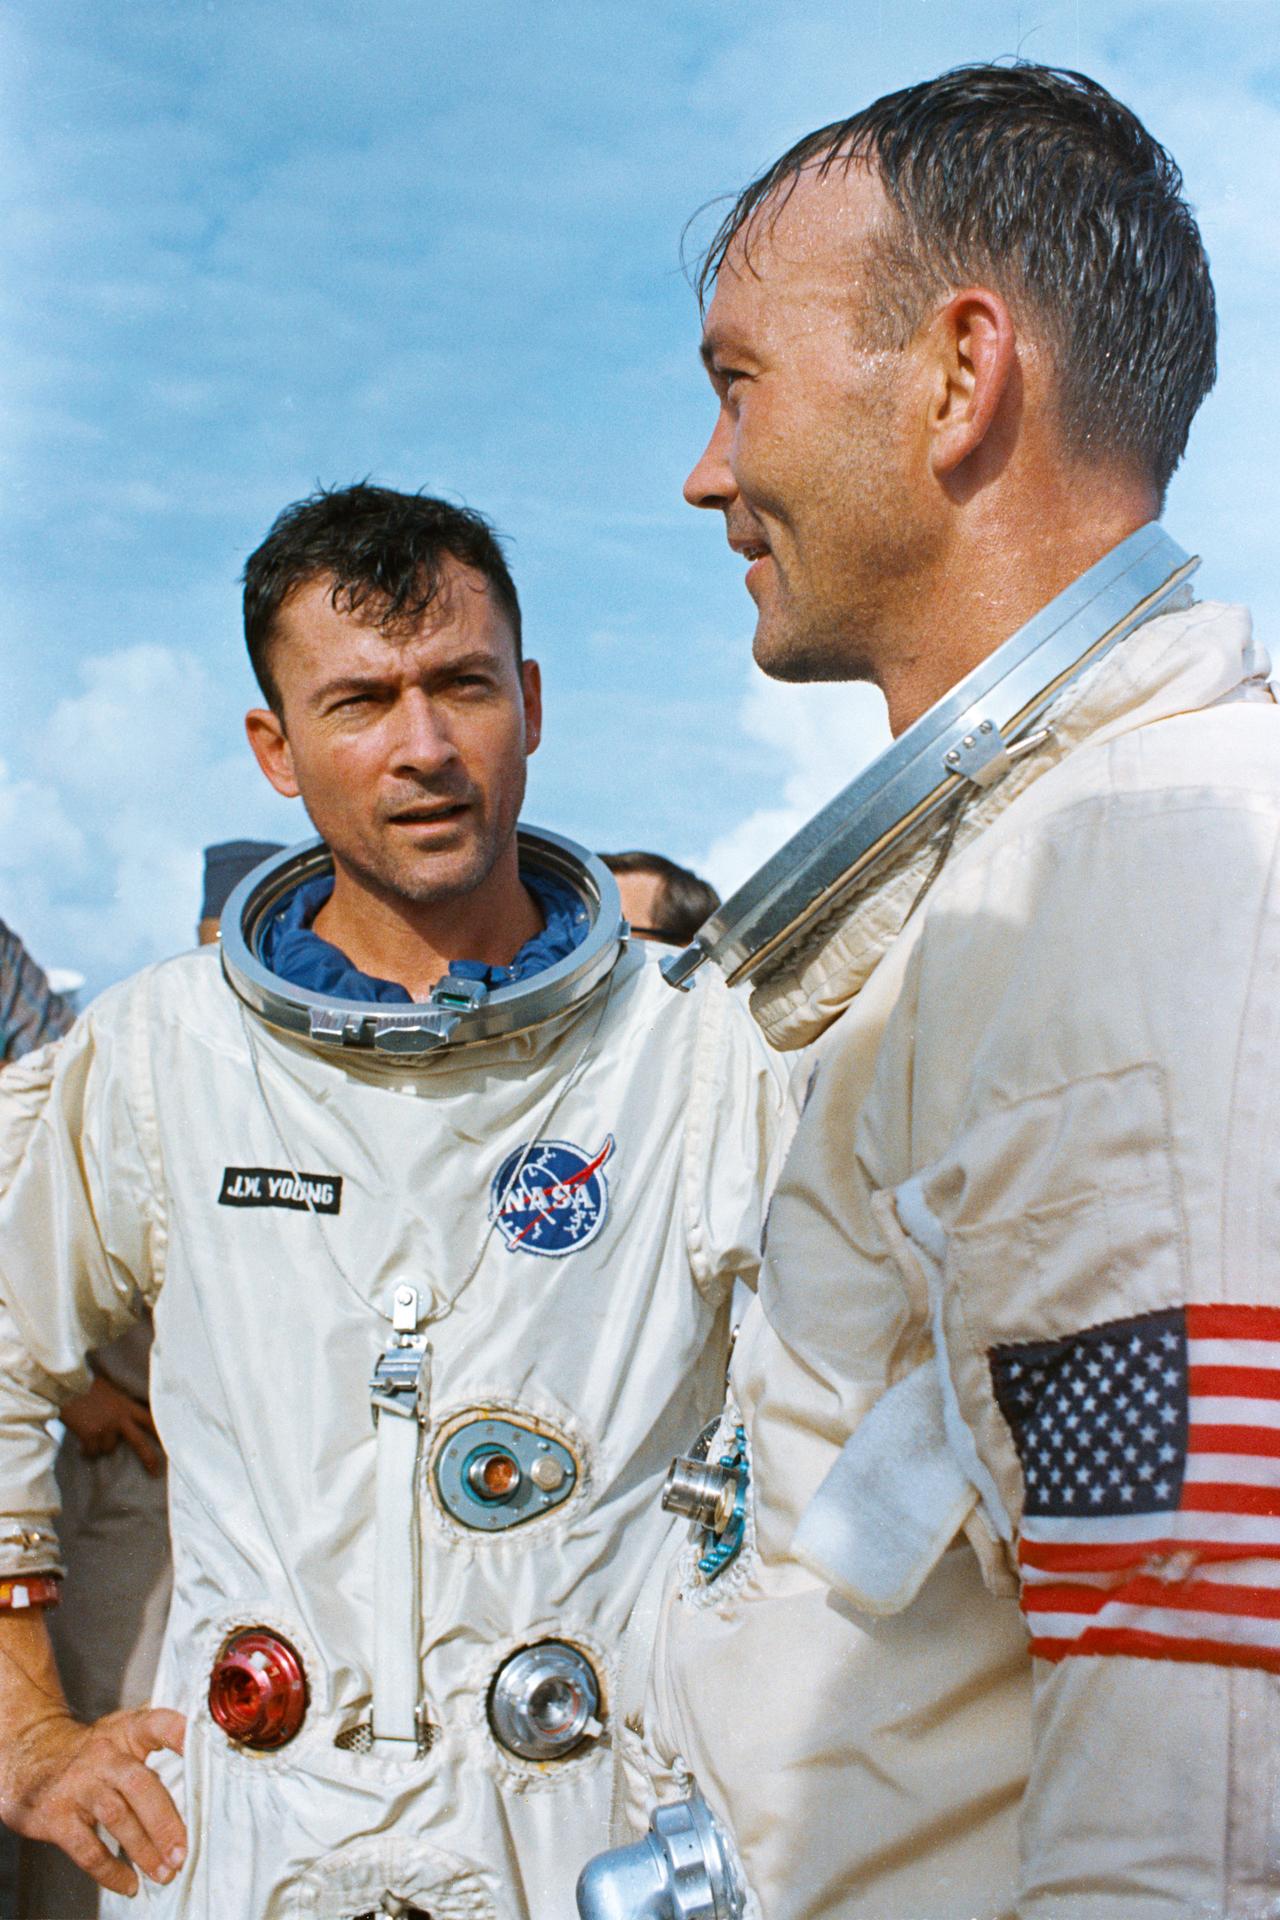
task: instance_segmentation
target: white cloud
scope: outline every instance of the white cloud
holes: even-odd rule
[[[295,841],[309,830],[300,808],[271,794],[245,748],[230,754],[218,752],[228,729],[222,707],[199,660],[188,649],[146,644],[90,658],[81,665],[78,687],[54,706],[44,723],[22,742],[22,766],[0,765],[0,913],[44,965],[81,971],[92,991],[122,974],[190,945],[199,907],[204,844],[244,835]]]
[[[59,794],[44,783],[16,775],[5,762],[0,761],[0,870],[10,897],[15,890],[43,884],[46,878],[56,873],[71,881],[87,869],[88,851],[86,835],[67,811]]]
[[[890,742],[883,697],[868,685],[832,684],[793,686],[771,682],[753,665],[747,692],[738,714],[738,725],[749,739],[777,753],[784,768],[775,799],[717,837],[692,864],[726,895],[737,887]]]

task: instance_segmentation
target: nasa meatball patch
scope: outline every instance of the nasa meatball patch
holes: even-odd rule
[[[335,1215],[340,1213],[343,1181],[339,1175],[257,1167],[228,1167],[224,1171],[218,1203],[225,1206],[252,1208],[268,1207]]]
[[[554,1258],[563,1257],[589,1244],[601,1231],[608,1211],[609,1191],[604,1169],[615,1148],[614,1137],[608,1134],[597,1151],[591,1153],[568,1141],[540,1139],[514,1150],[502,1163],[491,1185],[490,1216],[509,1250]]]

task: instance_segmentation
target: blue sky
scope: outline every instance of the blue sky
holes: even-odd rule
[[[1170,530],[1205,555],[1203,591],[1252,601],[1265,637],[1277,631],[1276,484],[1264,400],[1280,283],[1280,10],[1273,0],[946,0],[754,5],[738,0],[442,5],[421,0],[10,0],[0,24],[0,463],[5,501],[0,612],[0,910],[47,964],[81,968],[95,987],[190,940],[204,842],[244,834],[300,838],[306,823],[263,785],[243,746],[239,718],[254,696],[239,632],[237,573],[279,507],[315,485],[364,477],[444,492],[484,509],[505,535],[548,690],[547,740],[534,763],[527,814],[596,845],[655,844],[732,884],[885,739],[876,695],[769,686],[749,666],[752,609],[718,523],[683,506],[678,488],[711,423],[693,302],[678,265],[680,230],[699,205],[743,181],[801,133],[886,90],[963,60],[1016,53],[1085,68],[1134,105],[1180,160],[1211,251],[1223,318],[1222,371],[1169,500]]]

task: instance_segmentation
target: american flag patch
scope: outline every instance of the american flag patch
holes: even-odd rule
[[[1023,1471],[1026,1499],[1018,1554],[1033,1654],[1052,1661],[1071,1655],[1119,1654],[1280,1669],[1280,1308],[1222,1305],[1189,1307],[1106,1323],[1062,1340],[995,1347],[989,1355],[996,1398],[1014,1436]]]

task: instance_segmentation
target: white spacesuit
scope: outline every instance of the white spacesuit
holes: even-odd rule
[[[807,1103],[772,1205],[762,1282],[734,1349],[729,1406],[707,1461],[679,1463],[668,1497],[697,1522],[660,1602],[651,1677],[627,1712],[628,1801],[617,1839],[665,1802],[648,1838],[591,1863],[579,1899],[587,1916],[763,1913],[770,1920],[1163,1920],[1274,1915],[1280,1867],[1280,1482],[1275,1411],[1280,1390],[1280,1112],[1274,1051],[1280,1012],[1280,719],[1243,609],[1189,603],[1178,549],[1148,527],[1091,571],[1026,629],[896,742],[854,792],[717,915],[676,973],[710,953],[757,977],[754,1009],[777,1046],[809,1046]],[[678,1882],[669,1828],[682,1817],[685,1856],[702,1841],[701,1908]],[[947,770],[954,771],[944,831],[915,835]],[[835,876],[865,874],[851,901]]]
[[[616,888],[600,864],[554,836],[522,831],[522,861],[577,889],[593,920],[582,947],[526,984],[486,994],[446,979],[426,1007],[327,1002],[268,976],[254,944],[264,905],[324,861],[316,848],[269,863],[232,900],[224,974],[210,950],[159,965],[101,997],[60,1046],[36,1052],[4,1077],[0,1111],[0,1573],[56,1567],[50,1405],[84,1384],[83,1352],[120,1332],[141,1296],[155,1316],[150,1400],[169,1463],[176,1589],[154,1699],[189,1716],[185,1756],[157,1762],[189,1827],[188,1861],[172,1886],[104,1898],[103,1912],[224,1920],[429,1913],[433,1920],[564,1916],[580,1861],[608,1838],[618,1668],[636,1592],[669,1529],[654,1493],[673,1449],[721,1403],[731,1282],[757,1267],[762,1192],[785,1110],[780,1078],[732,996],[714,981],[685,1001],[620,936]]]

